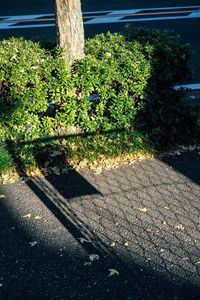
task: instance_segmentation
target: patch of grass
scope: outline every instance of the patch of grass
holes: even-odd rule
[[[153,155],[153,149],[149,142],[148,138],[132,129],[127,130],[115,131],[95,134],[75,135],[60,137],[54,137],[24,142],[9,142],[8,147],[5,152],[7,156],[7,161],[11,162],[3,165],[0,171],[1,173],[6,171],[10,166],[14,166],[20,175],[24,176],[28,174],[29,175],[37,170],[45,174],[50,173],[54,173],[58,174],[64,172],[70,168],[78,168],[88,167],[94,170],[101,168],[110,168],[118,166],[125,163],[130,163],[134,160],[143,157],[149,157]],[[2,161],[6,162],[5,155]]]
[[[7,145],[4,143],[0,143],[0,172],[6,171],[7,170],[13,167],[14,167],[14,163],[12,157],[9,152],[7,148]]]
[[[87,161],[89,166],[98,165],[102,163],[108,159],[114,159],[128,155],[135,155],[140,153],[148,154],[153,152],[148,139],[143,135],[132,129],[128,129],[130,130],[116,131],[109,133],[104,133],[95,135],[91,135],[86,137],[80,138],[74,138],[65,142],[69,150],[68,155],[69,161],[76,162]]]

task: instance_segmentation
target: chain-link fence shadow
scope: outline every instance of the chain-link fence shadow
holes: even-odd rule
[[[75,197],[69,197],[68,189],[80,190],[85,188],[78,181],[73,186],[67,185],[63,188],[66,177],[62,181],[59,176],[50,177],[45,179],[33,179],[34,183],[62,213],[78,231],[76,238],[81,237],[87,240],[84,244],[91,251],[90,245],[102,253],[117,258],[130,268],[139,268],[141,272],[152,271],[158,276],[175,283],[182,287],[192,285],[200,287],[200,257],[199,218],[200,205],[199,201],[200,187],[192,182],[182,175],[178,174],[167,165],[157,160],[148,160],[114,170],[106,171],[99,175],[95,175],[91,172],[85,172],[80,176],[99,192],[90,194],[86,193]]]
[[[81,245],[88,254],[94,253],[99,258],[95,268],[102,272],[99,278],[99,285],[106,276],[104,266],[120,273],[110,276],[115,279],[114,284],[118,284],[115,290],[119,292],[119,298],[109,294],[110,289],[108,288],[108,299],[121,299],[124,292],[124,299],[198,299],[200,291],[200,240],[199,236],[200,226],[200,204],[199,200],[200,188],[198,181],[192,181],[193,177],[189,178],[175,170],[187,165],[184,156],[160,160],[156,159],[140,161],[130,165],[110,170],[104,170],[100,175],[88,170],[77,172],[73,170],[61,175],[47,175],[43,177],[30,179],[25,183],[53,213],[70,233]],[[197,152],[194,165],[188,165],[192,174],[196,173],[196,179],[200,175],[199,169],[195,167],[199,161]],[[93,263],[89,260],[84,267],[87,274],[93,267]],[[95,299],[101,299],[100,293]],[[125,290],[123,291],[122,282]]]

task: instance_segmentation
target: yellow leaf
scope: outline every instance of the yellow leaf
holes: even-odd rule
[[[38,220],[42,218],[43,217],[41,217],[37,215],[37,216],[33,218],[36,220]]]
[[[0,199],[1,199],[5,198],[5,195],[0,195]]]
[[[31,214],[29,212],[28,214],[23,216],[23,218],[31,218]]]
[[[14,183],[16,180],[13,178],[9,178],[8,182],[10,183]]]
[[[147,208],[145,207],[143,208],[142,208],[137,209],[141,212],[146,213],[147,212]]]
[[[184,230],[184,226],[181,224],[179,224],[174,227],[179,230]]]
[[[6,184],[7,183],[9,179],[9,175],[5,174],[2,175],[3,183],[4,184]]]
[[[115,269],[109,269],[108,271],[110,272],[108,276],[109,277],[114,275],[118,275],[119,277],[119,272]]]
[[[101,166],[95,169],[95,174],[100,174],[102,171],[102,167]]]

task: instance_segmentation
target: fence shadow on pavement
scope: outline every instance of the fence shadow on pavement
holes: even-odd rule
[[[199,178],[200,174],[197,165],[200,159],[196,157],[195,165],[190,165],[191,179],[187,179],[187,161],[185,156],[181,156],[159,160],[146,160],[111,170],[104,170],[100,175],[88,170],[78,172],[71,170],[67,174],[46,176],[39,178],[35,177],[28,180],[26,184],[63,225],[66,229],[84,249],[88,255],[94,253],[100,257],[99,261],[86,265],[80,272],[87,273],[88,279],[85,290],[76,283],[76,279],[70,279],[77,289],[77,294],[68,292],[68,299],[104,299],[157,299],[199,299],[200,291],[200,233],[199,220],[200,204],[199,197],[200,191]],[[116,269],[120,274],[109,277],[105,281],[106,272],[110,269]],[[23,171],[19,160],[20,172]],[[61,276],[61,284],[64,278]],[[196,167],[195,172],[191,170]]]

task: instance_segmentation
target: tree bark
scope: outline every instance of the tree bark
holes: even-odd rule
[[[84,33],[81,6],[80,0],[55,0],[55,6],[56,22],[58,42],[60,47],[64,50],[63,57],[67,60],[70,65],[72,65],[76,59],[84,58]]]

